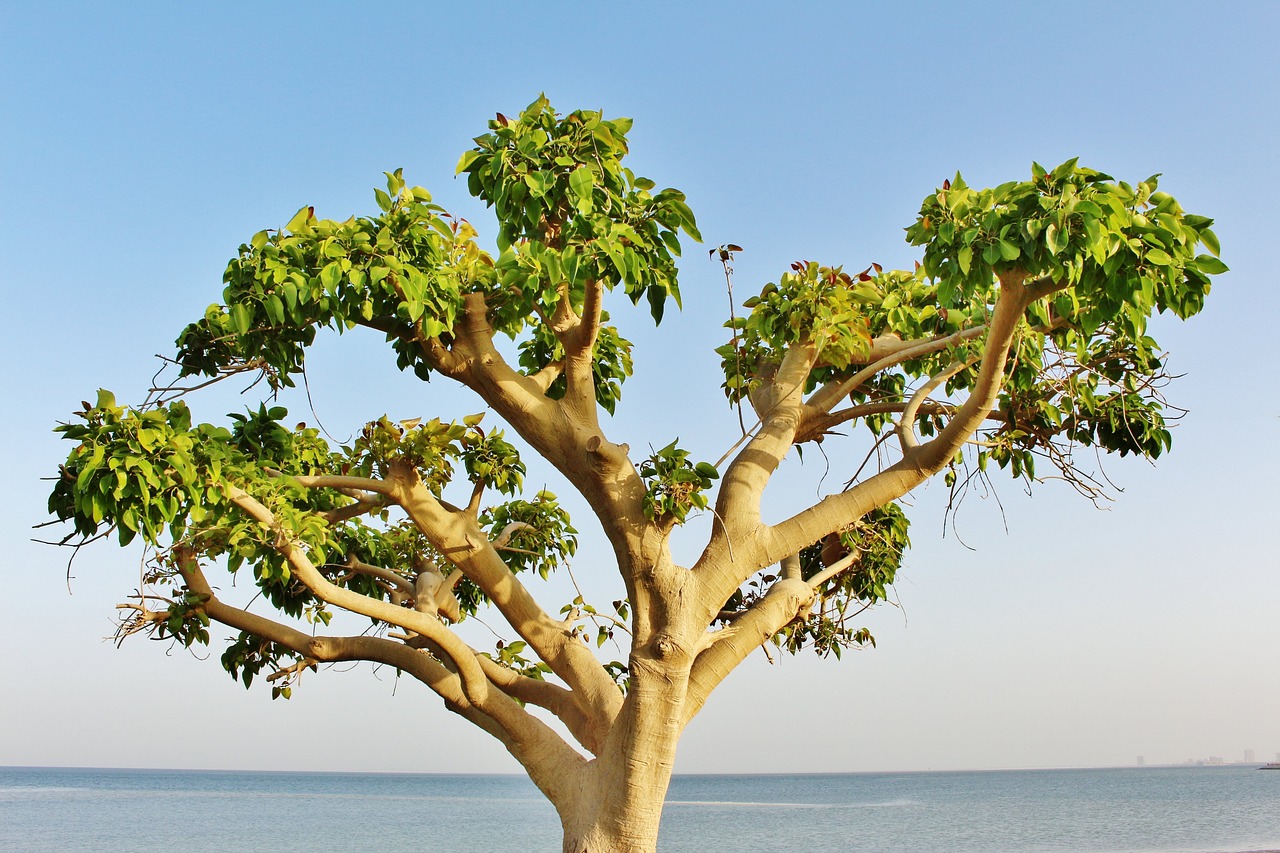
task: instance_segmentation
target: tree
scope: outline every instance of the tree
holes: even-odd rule
[[[897,500],[941,473],[955,495],[1001,469],[1030,484],[1046,464],[1087,495],[1100,488],[1073,460],[1081,448],[1156,458],[1169,447],[1163,354],[1146,330],[1152,312],[1195,315],[1223,265],[1210,219],[1188,214],[1150,178],[1133,186],[1069,161],[1049,171],[1033,164],[1031,178],[977,191],[957,176],[926,197],[906,239],[924,251],[914,270],[858,272],[801,260],[743,305],[720,352],[728,401],[755,414],[726,460],[695,462],[674,442],[638,461],[605,434],[599,410],[613,412],[632,368],[631,349],[604,308],[619,292],[660,322],[669,299],[678,303],[679,234],[701,240],[686,198],[623,167],[630,121],[581,110],[562,117],[541,97],[514,120],[499,114],[456,168],[497,216],[496,254],[481,247],[476,230],[391,172],[374,216],[329,221],[304,206],[283,229],[258,231],[228,264],[222,300],[179,334],[173,366],[190,383],[156,387],[142,406],[122,406],[106,390],[57,430],[74,444],[50,495],[49,512],[75,528],[61,541],[76,547],[114,532],[122,546],[140,537],[149,555],[144,585],[124,606],[119,632],[169,638],[186,646],[210,643],[213,621],[236,631],[221,664],[247,687],[263,671],[275,695],[288,699],[299,673],[327,662],[361,660],[388,665],[425,683],[455,712],[501,741],[560,813],[566,851],[652,851],[679,735],[728,673],[763,643],[827,655],[874,642],[855,615],[885,598],[908,545],[908,522]],[[194,424],[184,395],[232,376],[257,377],[273,392],[293,384],[319,328],[382,332],[404,370],[458,381],[584,496],[609,542],[625,592],[607,608],[577,599],[555,614],[531,590],[576,551],[576,531],[553,493],[526,493],[518,447],[480,413],[452,421],[374,419],[349,446],[335,446],[267,402],[220,425]],[[762,520],[761,497],[790,450],[831,440],[861,422],[872,450],[843,487],[773,524]],[[693,566],[677,565],[668,546],[672,530],[703,511],[714,515],[707,543]],[[480,611],[505,621],[513,634],[489,653],[470,647],[455,627]],[[251,578],[262,603],[227,602],[206,574],[215,568]],[[629,636],[627,661],[603,663],[587,640]],[[369,619],[374,628],[348,636],[325,633],[337,610]],[[497,348],[499,335],[519,343],[512,360]],[[738,246],[711,250],[729,268]],[[576,744],[546,723],[549,713]]]

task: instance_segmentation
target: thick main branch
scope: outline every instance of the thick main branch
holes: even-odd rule
[[[471,704],[490,717],[514,739],[540,751],[572,751],[557,735],[500,691],[494,689],[472,650],[434,616],[400,607],[333,584],[311,562],[305,553],[278,523],[271,511],[242,489],[231,485],[228,490],[231,502],[274,534],[273,546],[288,562],[296,578],[311,592],[326,603],[424,636],[441,649],[456,668],[466,697]]]
[[[481,705],[474,702],[459,674],[425,652],[384,638],[367,636],[341,637],[308,635],[290,626],[220,601],[191,553],[181,547],[175,550],[175,561],[187,587],[202,599],[201,607],[211,620],[282,645],[312,661],[327,662],[362,660],[393,666],[424,683],[442,698],[448,708],[497,738],[528,771],[532,780],[555,803],[573,792],[572,777],[585,762],[554,733],[504,694],[492,690]]]
[[[547,614],[502,559],[498,551],[470,515],[446,508],[410,470],[398,470],[393,476],[396,500],[436,549],[486,594],[508,623],[574,692],[583,708],[599,726],[606,729],[617,713],[622,700],[614,682],[592,654],[564,625]]]
[[[798,404],[790,414],[784,405],[767,412],[775,422],[763,424],[756,438],[741,452],[726,475],[717,509],[722,522],[699,563],[707,598],[703,603],[710,615],[754,572],[773,564],[840,529],[870,511],[899,498],[941,470],[993,410],[1004,378],[1004,366],[1019,322],[1032,293],[1015,273],[1009,275],[1003,284],[990,322],[983,329],[986,335],[982,358],[968,399],[953,411],[945,428],[929,442],[909,446],[902,460],[842,493],[832,495],[776,525],[766,526],[759,523],[759,502],[769,475],[794,443],[803,408]],[[939,340],[895,350],[875,365],[880,370],[903,359],[934,351],[961,338],[943,343]],[[837,399],[834,390],[819,401],[827,406]],[[904,420],[910,423],[913,406],[907,403]],[[735,558],[727,559],[723,553],[732,545]],[[716,540],[717,534],[728,540],[720,547]],[[923,394],[913,408],[924,407]],[[778,377],[788,365],[785,358]]]
[[[945,467],[994,409],[1004,380],[1004,367],[1030,294],[1015,273],[1004,278],[988,328],[981,360],[968,399],[954,411],[946,426],[930,441],[909,446],[903,458],[893,465],[844,492],[828,496],[813,506],[771,527],[768,531],[762,565],[769,565],[839,529],[873,509],[900,498]]]
[[[695,658],[690,675],[683,721],[686,725],[702,708],[710,694],[747,656],[800,614],[813,600],[814,592],[807,583],[797,578],[783,578],[773,584],[767,593],[742,614],[735,617],[728,626],[709,636],[706,647]]]

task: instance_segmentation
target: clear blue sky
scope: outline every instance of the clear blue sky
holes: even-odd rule
[[[1007,482],[995,500],[972,500],[944,538],[939,487],[915,497],[913,543],[893,607],[869,617],[881,647],[836,661],[753,659],[726,683],[686,735],[677,767],[683,771],[822,771],[1118,764],[1280,752],[1280,561],[1276,557],[1280,423],[1271,359],[1280,304],[1274,271],[1279,6],[1270,3],[882,4],[502,4],[79,4],[5,2],[0,30],[0,277],[10,327],[3,336],[3,589],[0,608],[0,764],[448,771],[515,769],[501,748],[444,710],[427,690],[363,668],[309,677],[289,704],[235,686],[216,663],[137,639],[118,651],[106,642],[113,605],[137,585],[138,555],[103,546],[79,556],[68,596],[63,552],[27,541],[44,512],[45,482],[65,452],[49,429],[101,385],[136,400],[179,329],[218,297],[224,262],[253,231],[282,224],[303,203],[335,219],[373,209],[372,187],[396,166],[489,234],[489,220],[451,175],[458,156],[496,111],[515,112],[544,90],[561,110],[588,107],[634,118],[632,168],[687,192],[707,242],[743,244],[734,282],[741,297],[801,258],[860,267],[912,263],[901,234],[925,194],[957,170],[980,186],[1026,176],[1032,159],[1051,165],[1071,157],[1133,182],[1155,172],[1190,211],[1216,217],[1228,273],[1191,324],[1156,324],[1179,380],[1170,397],[1191,410],[1159,465],[1111,462],[1106,469],[1125,492],[1103,513],[1054,482],[1029,497]],[[639,313],[615,312],[636,344],[637,371],[610,430],[637,449],[680,437],[700,458],[716,458],[737,426],[720,394],[714,355],[727,307],[720,270],[695,248],[681,266],[686,311],[647,331]],[[352,336],[322,342],[310,366],[316,413],[340,437],[372,416],[463,415],[478,407],[443,386],[404,380],[374,340]],[[823,469],[811,458],[771,500],[774,513],[815,494]],[[616,595],[589,530],[574,574],[601,597]],[[386,720],[415,734],[378,743],[349,735],[359,722]],[[207,419],[249,400],[230,395],[196,404]],[[776,734],[789,727],[810,735],[799,745]],[[305,400],[287,400],[309,421]]]

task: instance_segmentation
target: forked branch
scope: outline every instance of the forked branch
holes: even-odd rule
[[[711,693],[747,656],[800,614],[813,600],[814,590],[803,581],[795,578],[784,578],[774,583],[765,595],[732,620],[731,624],[717,631],[706,639],[692,666],[682,722],[686,725],[701,709]]]
[[[543,661],[575,692],[587,712],[604,728],[611,723],[621,705],[621,698],[613,681],[588,649],[558,622],[545,612],[503,560],[497,549],[468,515],[445,508],[417,478],[405,472],[396,477],[398,502],[435,548],[486,594],[508,623]]]
[[[389,665],[412,675],[442,697],[447,707],[497,738],[526,768],[534,782],[555,803],[573,792],[576,770],[585,765],[581,757],[541,721],[526,712],[505,691],[487,690],[479,703],[466,684],[466,678],[426,652],[385,638],[369,636],[311,636],[287,625],[221,602],[213,591],[190,550],[175,549],[175,561],[187,588],[201,597],[203,611],[214,621],[285,646],[308,661],[327,662],[362,660]],[[446,653],[444,659],[456,664],[456,659]],[[470,665],[480,668],[473,655]]]

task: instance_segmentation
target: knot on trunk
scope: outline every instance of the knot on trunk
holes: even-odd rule
[[[659,633],[650,644],[655,659],[665,662],[671,662],[679,659],[683,656],[687,656],[687,652],[677,640],[667,633]]]

